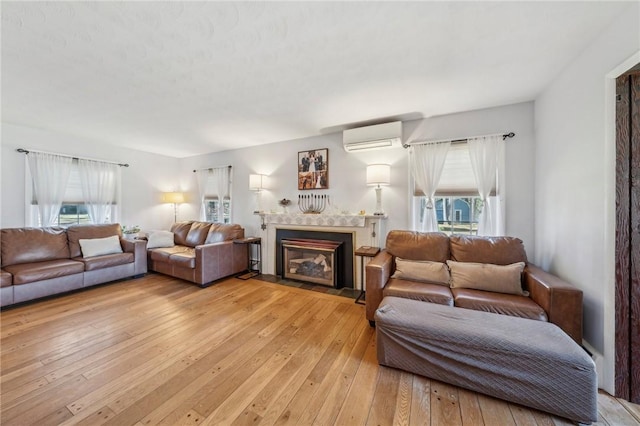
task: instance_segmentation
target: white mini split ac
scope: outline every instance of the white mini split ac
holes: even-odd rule
[[[346,152],[355,152],[376,149],[401,147],[402,138],[402,121],[393,122],[345,130],[343,133],[343,145]]]

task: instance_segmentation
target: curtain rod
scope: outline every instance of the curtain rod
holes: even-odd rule
[[[63,154],[47,152],[43,151],[32,150],[28,150],[20,148],[15,150],[20,153],[28,154],[31,152],[37,153],[41,153],[55,155],[63,157],[71,158],[75,160],[79,160],[80,159],[100,162],[112,164],[115,164],[122,167],[129,167],[129,164],[124,163],[120,163],[109,161],[93,159],[89,158],[77,157]]]
[[[198,171],[199,170],[207,170],[211,171],[215,169],[218,169],[226,167],[230,169],[233,167],[230,165],[227,166],[212,167],[208,168],[196,169],[193,170],[194,173]]]
[[[445,142],[449,141],[453,144],[458,143],[467,143],[469,138],[462,138],[460,139],[455,139],[427,140],[410,142],[403,144],[403,148],[408,148],[413,145],[419,145]],[[503,137],[503,140],[506,140],[507,138],[511,138],[515,136],[515,132],[508,132],[510,133],[499,134],[501,133],[488,135],[478,136],[479,137],[495,136],[500,135]]]

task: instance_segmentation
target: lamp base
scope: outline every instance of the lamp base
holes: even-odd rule
[[[376,195],[376,206],[375,210],[374,215],[379,216],[381,216],[385,214],[382,208],[382,206],[381,191],[382,189],[379,184],[375,189]]]

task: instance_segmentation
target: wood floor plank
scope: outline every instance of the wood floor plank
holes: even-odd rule
[[[104,398],[108,398],[110,408],[119,413],[131,406],[146,398],[154,398],[153,392],[161,398],[168,398],[166,389],[175,389],[182,382],[186,386],[195,378],[201,374],[200,366],[209,367],[207,363],[211,359],[203,357],[207,354],[212,358],[224,356],[224,351],[214,351],[213,349],[226,343],[225,328],[221,327],[212,333],[208,320],[200,326],[200,331],[189,339],[182,339],[180,344],[172,346],[170,350],[163,354],[161,359],[149,365],[152,369],[145,369],[128,374],[127,381],[118,383],[120,387],[111,386],[100,390]],[[244,330],[244,325],[260,328],[269,315],[263,312],[264,316],[245,323],[250,320],[242,312],[242,306],[236,306],[240,311],[229,315],[228,319],[233,323],[237,333]],[[77,401],[70,407],[76,413],[82,410],[87,402],[95,399],[96,395],[88,395],[83,399]],[[143,401],[140,406],[149,406],[148,401]],[[225,316],[224,308],[216,312]],[[232,349],[232,345],[224,345],[227,351]],[[231,306],[229,312],[234,311]],[[208,336],[211,340],[204,338]]]
[[[313,394],[315,398],[325,395],[322,405],[314,421],[314,425],[321,425],[334,424],[338,415],[343,402],[350,388],[360,363],[361,358],[374,331],[372,327],[368,327],[364,330],[356,329],[353,330],[352,339],[360,330],[360,334],[354,344],[346,344],[332,365],[328,367],[328,371],[323,374],[324,378],[320,385],[320,390]],[[326,392],[323,388],[329,388]]]
[[[530,410],[522,406],[514,404],[508,404],[511,414],[517,426],[537,426],[537,423],[533,414]]]
[[[436,425],[449,425],[454,426],[463,424],[460,407],[458,388],[432,379],[431,384],[431,424]],[[490,425],[499,423],[484,423]]]
[[[484,424],[482,414],[478,400],[478,397],[476,393],[465,389],[459,388],[458,391],[458,398],[462,420],[462,424],[465,426],[471,426],[479,424]]]
[[[368,419],[371,406],[376,390],[379,367],[377,362],[376,347],[376,336],[373,332],[362,359],[359,365],[351,386],[336,420],[336,424],[355,425],[364,425]]]
[[[277,336],[279,331],[284,331],[289,329],[288,319],[302,313],[306,307],[311,306],[314,302],[303,298],[296,298],[294,303],[287,306],[277,304],[273,305],[273,311],[269,314],[275,319],[272,323],[267,322],[265,327],[258,333],[259,339],[250,345],[242,345],[224,358],[212,364],[208,370],[175,394],[174,398],[167,400],[142,419],[143,424],[157,424],[162,421],[171,423],[177,420],[181,413],[188,413],[190,407],[194,405],[202,394],[206,394],[215,387],[218,382],[224,381],[225,374],[229,375],[232,370],[232,366],[240,364],[267,345]],[[274,325],[279,326],[274,329]]]
[[[374,396],[366,423],[368,425],[383,425],[392,424],[395,415],[399,384],[402,372],[399,370],[388,367],[380,367],[378,371],[377,384]]]
[[[410,424],[417,425],[430,425],[431,423],[430,397],[431,391],[431,381],[423,376],[413,375],[411,402]]]
[[[406,372],[401,372],[396,402],[396,407],[393,420],[393,425],[405,426],[410,424],[411,402],[413,375]]]
[[[640,405],[629,402],[629,401],[622,400],[620,401],[624,407],[634,418],[637,422],[640,422]],[[599,396],[599,398],[603,397],[602,392]],[[606,397],[611,397],[607,395],[606,395]]]
[[[375,331],[364,318],[364,308],[351,299],[252,279],[246,281],[230,278],[205,289],[159,274],[150,274],[144,278],[123,281],[0,311],[0,420],[3,425],[112,425],[123,426],[227,424],[242,425],[298,424],[303,425],[431,425],[435,426],[508,424],[545,426],[573,424],[565,419],[397,370],[377,365]],[[598,396],[599,420],[593,426],[638,425],[639,407],[602,393]]]
[[[485,424],[498,424],[506,426],[516,424],[508,404],[495,398],[480,394],[478,396],[478,400]]]
[[[312,371],[317,364],[322,365],[323,360],[327,359],[326,352],[332,348],[339,353],[348,337],[352,332],[353,328],[349,327],[351,321],[357,321],[357,314],[346,317],[344,322],[345,326],[340,329],[338,333],[330,344],[332,346],[321,354],[321,350],[326,346],[321,343],[314,346],[314,351],[310,352],[299,351],[293,355],[286,366],[277,374],[271,380],[248,405],[246,409],[258,414],[262,420],[267,411],[277,406],[284,408],[281,398],[286,389],[295,388],[299,388]],[[284,399],[290,399],[285,396]],[[278,404],[274,403],[279,400]]]
[[[253,373],[253,369],[261,365],[265,360],[279,349],[300,328],[292,326],[293,321],[283,323],[278,331],[256,341],[251,345],[241,345],[235,350],[217,363],[212,364],[211,375],[207,376],[207,380],[204,386],[200,386],[199,391],[189,396],[158,424],[174,425],[183,415],[198,404],[215,407],[219,404]],[[303,318],[310,322],[314,322],[313,318],[316,313],[326,308],[310,300],[297,312],[291,317],[296,319]]]
[[[241,412],[242,403],[249,403],[269,382],[294,356],[297,351],[301,351],[301,357],[313,357],[323,352],[330,344],[337,333],[347,325],[347,321],[351,318],[344,306],[339,306],[316,326],[325,327],[329,330],[325,335],[324,339],[313,342],[318,337],[313,332],[316,328],[308,328],[309,332],[297,334],[285,344],[283,348],[278,351],[261,366],[255,372],[248,380],[237,388],[232,395],[214,410],[205,420],[202,424],[223,424],[233,421]]]
[[[599,412],[607,423],[614,425],[634,425],[638,423],[631,413],[625,409],[623,410],[619,410],[619,404],[617,400],[601,393],[598,396],[598,408]]]

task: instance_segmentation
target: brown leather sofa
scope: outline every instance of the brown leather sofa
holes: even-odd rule
[[[67,228],[56,227],[40,228],[18,228],[2,229],[0,233],[1,273],[0,306],[6,306],[26,301],[95,285],[124,278],[142,276],[147,272],[146,245],[145,241],[130,241],[122,238],[120,224],[105,224],[103,225],[74,225]],[[83,258],[79,240],[103,238],[112,236],[119,236],[122,253],[116,253]]]
[[[557,325],[578,343],[582,345],[582,322],[583,318],[582,291],[528,262],[522,240],[511,237],[448,236],[442,233],[424,233],[395,230],[388,234],[385,248],[366,266],[366,317],[374,326],[374,315],[384,296],[395,296],[452,306],[551,322]],[[507,265],[519,262],[527,263],[521,276],[523,290],[528,291],[528,296],[493,292],[466,288],[451,288],[447,286],[397,278],[392,278],[396,268],[396,258],[420,261],[444,262],[448,260],[486,264]]]
[[[158,272],[189,281],[205,287],[214,281],[248,270],[248,246],[244,244],[237,244],[232,241],[244,238],[244,229],[238,224],[221,224],[193,221],[175,222],[171,227],[174,239],[174,246],[148,249],[148,262],[150,270]]]

